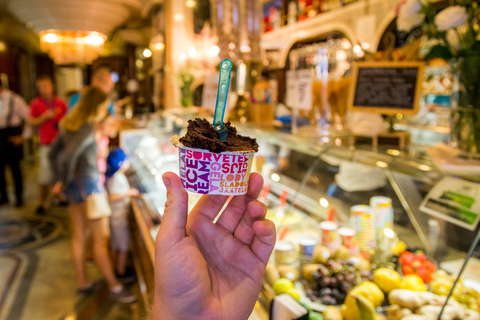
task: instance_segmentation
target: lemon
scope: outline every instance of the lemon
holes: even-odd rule
[[[382,291],[375,283],[368,281],[364,282],[360,285],[367,287],[369,289],[373,296],[374,297],[374,301],[372,301],[376,307],[381,305],[384,299],[384,295]]]
[[[288,289],[286,293],[287,293],[295,299],[295,300],[300,301],[300,296],[298,292],[295,288],[292,288]]]
[[[400,288],[402,284],[402,279],[398,272],[390,269],[384,268],[379,268],[374,272],[373,277],[374,275],[373,281],[383,292],[387,294],[391,291]]]
[[[422,279],[418,275],[414,274],[410,275],[405,276],[402,285],[402,289],[404,289],[414,291],[427,291],[426,288],[425,284]]]
[[[288,290],[294,288],[294,286],[293,282],[288,279],[284,278],[279,278],[281,279],[276,280],[274,284],[273,283],[273,288],[276,296],[284,293],[288,293]]]
[[[402,241],[398,241],[394,248],[392,250],[392,254],[395,255],[399,255],[407,249],[406,243]]]

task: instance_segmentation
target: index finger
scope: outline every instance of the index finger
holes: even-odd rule
[[[194,218],[198,216],[201,216],[208,219],[213,221],[220,211],[226,202],[229,196],[223,195],[203,195],[192,210],[190,214],[191,217]]]

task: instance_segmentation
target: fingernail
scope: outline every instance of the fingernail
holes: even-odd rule
[[[171,185],[171,182],[168,178],[162,177],[162,179],[167,189],[169,189]]]

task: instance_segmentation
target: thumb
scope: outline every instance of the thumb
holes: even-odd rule
[[[162,241],[170,242],[171,246],[183,239],[186,235],[186,228],[188,209],[188,195],[183,186],[180,178],[174,172],[167,172],[162,177],[164,183],[167,189],[167,199],[157,239],[161,237]]]

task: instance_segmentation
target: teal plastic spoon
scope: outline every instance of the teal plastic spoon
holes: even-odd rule
[[[230,81],[230,77],[232,68],[232,62],[229,58],[222,61],[220,68],[219,83],[218,87],[216,104],[215,109],[214,121],[212,125],[218,136],[221,141],[225,141],[227,137],[228,133],[227,129],[223,123],[223,121],[227,99],[229,85]]]

